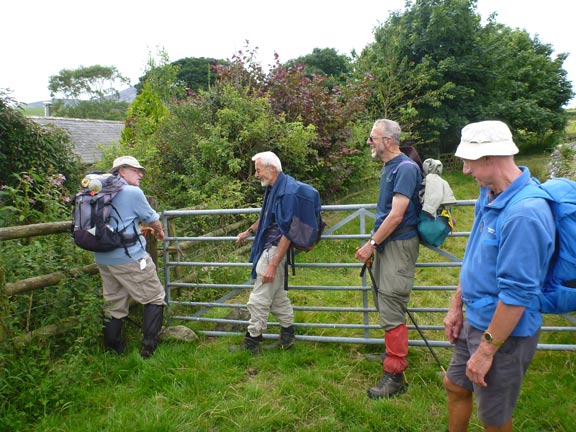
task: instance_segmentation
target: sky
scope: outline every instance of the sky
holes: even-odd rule
[[[228,59],[240,50],[257,49],[258,61],[265,67],[274,63],[274,53],[278,53],[281,62],[311,53],[314,48],[335,48],[338,53],[349,55],[354,49],[358,53],[373,40],[373,30],[385,22],[391,10],[404,10],[405,0],[355,0],[347,3],[330,0],[294,0],[281,2],[270,0],[225,0],[213,1],[165,0],[161,1],[139,0],[101,0],[97,2],[83,2],[68,0],[28,0],[24,1],[4,1],[0,6],[0,51],[2,58],[0,69],[0,89],[9,89],[12,97],[22,103],[49,100],[48,80],[62,70],[98,65],[115,67],[135,85],[144,73],[149,58],[160,60],[158,53],[163,49],[171,62],[186,57],[205,57]],[[569,80],[576,86],[576,39],[572,33],[574,0],[478,0],[477,11],[485,20],[491,12],[497,12],[497,21],[510,27],[526,30],[532,36],[553,47],[556,53],[564,52],[570,54],[564,65]],[[576,107],[574,98],[567,107]]]

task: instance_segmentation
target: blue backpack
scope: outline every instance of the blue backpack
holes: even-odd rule
[[[541,184],[536,178],[537,187],[526,187],[513,198],[499,215],[497,223],[497,233],[500,232],[501,220],[506,209],[522,199],[536,197],[544,198],[548,201],[553,214],[556,227],[556,239],[555,252],[546,277],[544,283],[540,300],[542,313],[551,314],[559,314],[576,311],[576,182],[563,178],[553,178]]]

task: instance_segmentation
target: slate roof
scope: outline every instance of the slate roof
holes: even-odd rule
[[[120,121],[93,120],[55,117],[29,116],[30,119],[42,125],[52,124],[57,127],[68,131],[71,142],[74,146],[82,162],[86,164],[92,164],[102,159],[100,147],[110,146],[120,141],[121,133],[125,126],[124,122]]]

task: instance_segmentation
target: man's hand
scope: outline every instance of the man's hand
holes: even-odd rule
[[[366,263],[372,256],[374,252],[374,247],[369,243],[371,242],[366,242],[363,246],[357,249],[355,255],[355,259],[364,263]]]
[[[450,308],[443,322],[444,324],[446,337],[451,344],[455,344],[462,327],[463,321],[463,313],[461,308],[451,307]]]
[[[242,232],[237,235],[236,243],[240,243],[244,241],[252,235],[248,230]]]
[[[151,223],[146,226],[141,228],[142,233],[151,232],[157,240],[162,241],[166,238],[165,237],[164,231],[162,225],[160,221],[156,221]]]
[[[476,352],[471,357],[467,363],[466,375],[473,383],[483,387],[487,387],[487,383],[485,381],[485,377],[489,370],[493,362],[493,357],[497,348],[489,345],[485,343],[481,343]]]
[[[270,283],[274,281],[276,274],[277,269],[277,265],[272,263],[269,263],[266,268],[266,269],[263,274],[263,278],[262,279],[263,283]]]

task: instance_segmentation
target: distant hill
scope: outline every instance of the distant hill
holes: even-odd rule
[[[136,87],[130,87],[126,89],[119,92],[119,101],[131,103],[135,99],[136,95]],[[44,101],[39,101],[26,104],[24,108],[43,108],[46,100],[42,100]],[[52,99],[53,103],[56,99]],[[74,100],[70,100],[71,103]]]

